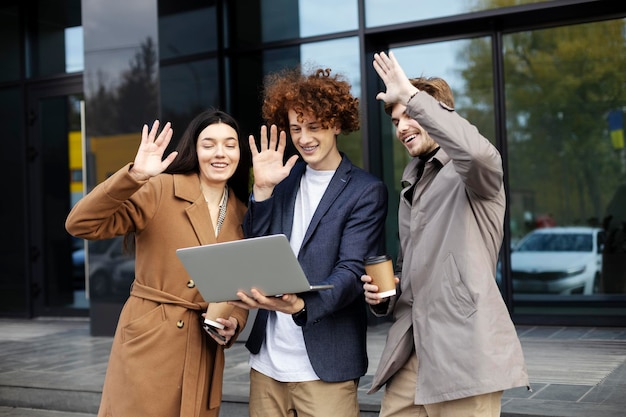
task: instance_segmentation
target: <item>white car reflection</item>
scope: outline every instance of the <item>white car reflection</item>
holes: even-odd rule
[[[511,267],[513,286],[513,292],[518,293],[563,294],[591,294],[596,293],[601,281],[602,259],[602,248],[604,233],[602,229],[589,227],[554,227],[537,229],[527,235],[520,241],[511,254]]]

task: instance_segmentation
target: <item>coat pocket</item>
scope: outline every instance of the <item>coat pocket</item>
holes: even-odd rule
[[[454,306],[456,311],[464,318],[468,318],[476,312],[476,306],[471,294],[463,280],[454,258],[453,254],[449,254],[444,263],[444,284],[450,296],[450,303]]]
[[[137,318],[129,322],[123,329],[122,343],[126,343],[144,335],[157,331],[159,326],[166,321],[166,316],[165,309],[163,304],[159,304],[158,306]]]

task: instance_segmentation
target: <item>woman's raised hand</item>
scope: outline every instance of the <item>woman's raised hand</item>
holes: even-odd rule
[[[163,155],[170,142],[173,132],[170,121],[166,123],[161,132],[157,135],[159,125],[159,121],[156,119],[149,131],[147,125],[143,125],[141,142],[132,167],[129,173],[138,180],[146,180],[163,172],[177,156],[178,152],[173,150],[164,160]]]
[[[257,147],[253,135],[249,135],[249,140],[252,157],[254,177],[254,184],[253,188],[255,201],[262,201],[270,197],[275,186],[288,176],[298,158],[297,154],[293,156],[283,165],[283,160],[286,143],[286,133],[282,130],[279,135],[276,125],[270,126],[270,135],[268,140],[267,126],[262,125],[260,135],[260,151]]]

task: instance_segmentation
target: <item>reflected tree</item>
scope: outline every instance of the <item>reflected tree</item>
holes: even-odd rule
[[[123,133],[138,132],[144,123],[148,123],[157,117],[159,105],[158,100],[159,95],[157,82],[158,60],[154,41],[149,36],[140,46],[133,58],[129,63],[129,68],[122,72],[120,85],[113,88],[107,86],[105,73],[99,72],[97,76],[97,86],[94,93],[87,97],[87,113],[90,118],[88,135],[99,136]]]
[[[621,180],[621,161],[612,148],[608,133],[607,116],[610,110],[622,107],[626,99],[626,63],[625,20],[615,20],[604,22],[517,33],[504,36],[504,61],[510,190],[533,190],[537,211],[553,214],[560,225],[589,223],[592,218],[597,225],[603,215],[604,209]],[[491,91],[482,84],[491,79],[483,75],[489,72],[492,53],[490,41],[478,38],[466,52],[468,65],[462,72],[469,91],[478,93],[471,95],[475,108],[488,107],[493,98],[480,92]],[[512,3],[493,1],[492,3]]]
[[[157,82],[158,60],[154,42],[149,36],[146,41],[140,45],[140,49],[130,64],[130,68],[122,74],[122,82],[118,89],[118,120],[120,131],[129,132],[136,131],[139,127],[155,118],[158,113],[158,95]]]

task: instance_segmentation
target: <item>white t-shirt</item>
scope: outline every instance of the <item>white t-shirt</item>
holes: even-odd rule
[[[257,371],[280,382],[301,382],[319,379],[309,360],[301,327],[297,326],[289,314],[270,311],[267,324],[265,341],[262,345],[259,353],[250,355],[250,366]],[[301,179],[300,186],[296,198],[290,245],[296,256],[298,255],[304,236],[317,207],[330,182],[335,171],[317,171],[307,166],[304,174]]]

